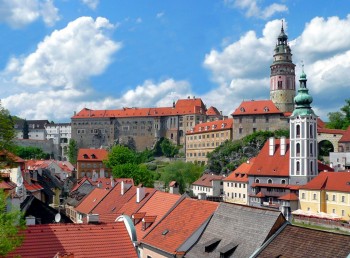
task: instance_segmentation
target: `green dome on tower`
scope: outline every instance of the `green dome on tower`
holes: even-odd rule
[[[302,74],[300,76],[300,81],[299,79],[300,84],[300,88],[298,90],[298,95],[294,97],[295,108],[292,114],[292,116],[300,116],[311,115],[311,114],[315,115],[310,105],[313,101],[313,99],[311,95],[309,95],[309,91],[306,85],[307,78],[305,72],[304,74],[304,70],[302,70]]]

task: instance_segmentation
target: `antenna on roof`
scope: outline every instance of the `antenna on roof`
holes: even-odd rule
[[[58,212],[55,216],[55,222],[58,223],[60,222],[61,218],[61,214],[59,213]]]

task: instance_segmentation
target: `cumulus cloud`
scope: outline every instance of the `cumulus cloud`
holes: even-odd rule
[[[117,50],[121,48],[121,43],[114,42],[106,35],[105,30],[113,28],[113,26],[107,19],[99,17],[95,21],[90,17],[81,17],[70,23],[63,30],[56,30],[49,36],[39,43],[35,52],[23,58],[19,57],[12,58],[9,62],[6,68],[6,74],[12,75],[13,81],[21,85],[32,86],[37,87],[47,85],[54,87],[74,88],[79,86],[91,76],[97,75],[101,74],[112,61],[112,56]]]
[[[14,28],[19,28],[27,25],[41,18],[47,26],[54,26],[55,22],[59,20],[58,9],[54,5],[52,0],[28,0],[24,1],[20,0],[0,0],[0,22],[6,23]]]
[[[348,91],[348,83],[350,79],[350,45],[346,42],[350,35],[350,15],[343,19],[332,17],[326,18],[316,17],[306,24],[302,33],[296,38],[290,41],[293,55],[293,61],[296,66],[296,84],[299,85],[298,79],[301,72],[301,60],[303,60],[308,80],[308,86],[310,93],[314,98],[313,106],[319,115],[325,119],[327,113],[339,109],[344,103],[344,92]],[[213,49],[205,57],[203,65],[211,72],[212,80],[218,83],[219,87],[206,94],[203,98],[208,99],[210,103],[217,103],[218,108],[229,114],[243,99],[269,99],[269,79],[270,71],[269,67],[272,63],[273,49],[277,37],[280,31],[281,24],[279,20],[266,22],[262,37],[257,37],[255,31],[248,31],[237,41],[227,45],[221,50]]]
[[[288,7],[285,5],[276,3],[272,3],[272,4],[267,6],[264,8],[258,5],[259,0],[224,0],[224,3],[228,6],[232,8],[237,8],[242,10],[245,11],[245,15],[248,17],[253,17],[265,19],[269,18],[275,14],[276,13],[284,12],[288,11]]]
[[[81,0],[81,2],[89,7],[90,9],[95,10],[97,7],[99,3],[99,0]]]

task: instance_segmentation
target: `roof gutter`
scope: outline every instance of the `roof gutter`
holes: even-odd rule
[[[254,258],[258,256],[265,248],[268,245],[282,232],[287,225],[291,225],[291,223],[287,221],[270,237],[270,238],[254,252],[250,257],[250,258]]]

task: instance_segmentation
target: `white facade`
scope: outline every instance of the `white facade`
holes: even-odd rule
[[[223,184],[222,180],[212,180],[211,182],[211,186],[198,185],[194,184],[192,185],[192,189],[194,196],[197,196],[204,193],[207,195],[205,196],[221,196],[223,193]]]
[[[350,169],[350,152],[331,152],[330,155],[330,165],[333,169],[334,167],[334,171],[344,171]]]
[[[45,125],[46,135],[46,139],[48,140],[52,139],[55,145],[57,146],[58,150],[58,155],[60,160],[66,160],[68,159],[66,154],[68,147],[69,141],[71,138],[71,124],[69,123],[62,123],[58,124],[49,124]]]
[[[226,202],[230,202],[235,203],[248,205],[248,183],[243,182],[225,181],[224,182],[223,186],[224,190],[224,199]]]

